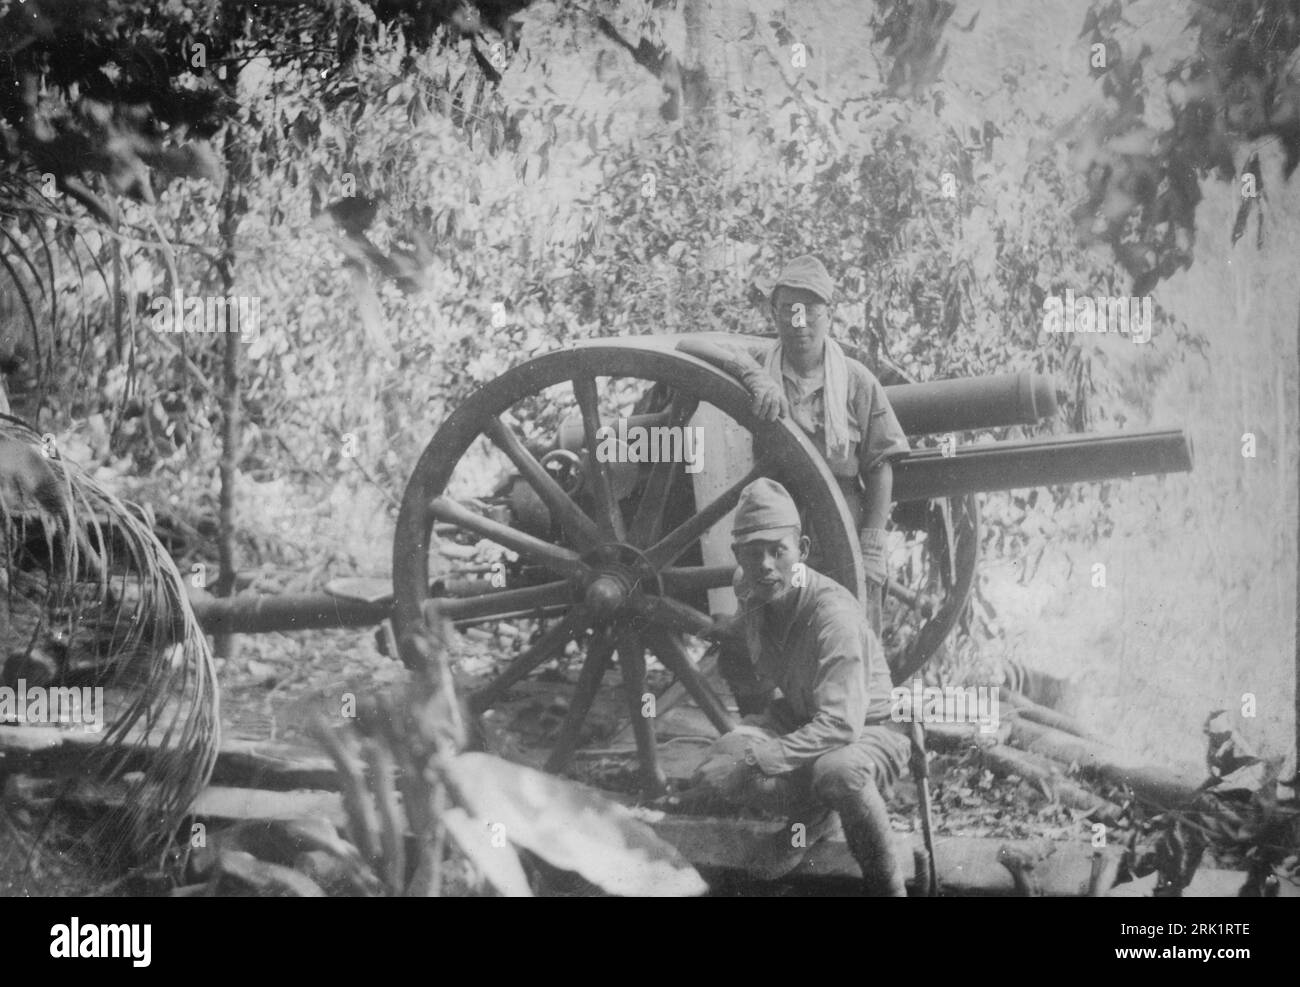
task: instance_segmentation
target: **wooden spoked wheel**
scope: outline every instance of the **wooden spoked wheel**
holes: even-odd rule
[[[667,667],[719,732],[733,726],[727,707],[691,661],[683,635],[707,635],[714,625],[704,601],[707,589],[730,586],[735,564],[691,564],[700,539],[733,509],[744,486],[761,475],[784,483],[804,511],[823,569],[862,599],[862,568],[851,516],[827,465],[804,435],[788,422],[762,423],[750,413],[750,399],[739,383],[709,365],[654,341],[631,339],[582,345],[534,358],[484,385],[449,416],[424,450],[406,487],[397,523],[394,548],[394,631],[405,663],[416,662],[408,635],[421,626],[429,599],[434,526],[486,540],[517,556],[514,583],[440,601],[443,614],[456,621],[551,620],[536,639],[471,698],[476,710],[488,710],[516,685],[577,642],[586,651],[562,721],[551,743],[546,769],[560,772],[574,754],[604,676],[616,664],[635,734],[642,789],[651,794],[664,790],[653,724],[643,713],[647,653]],[[701,464],[733,481],[709,502],[696,504],[682,462],[636,466],[632,484],[622,464],[605,463],[596,455],[598,430],[626,414],[658,384],[667,406],[649,419],[669,427],[686,426],[702,403],[710,403],[752,435],[752,461]],[[505,472],[486,477],[484,464],[495,459],[525,481],[546,512],[529,529],[488,516],[481,497]],[[566,410],[581,427],[580,449],[567,454],[581,481],[557,474],[546,454]]]
[[[978,501],[972,496],[898,505],[893,514],[895,529],[903,535],[901,549],[892,553],[890,577],[904,592],[888,594],[884,608],[882,635],[895,685],[902,684],[927,665],[948,640],[963,613],[973,588],[978,559],[979,523]]]
[[[883,610],[882,637],[895,685],[901,684],[926,667],[948,640],[966,608],[975,584],[979,553],[980,517],[978,499],[974,495],[896,504],[890,519],[895,536],[888,576],[895,590],[887,594]],[[877,367],[877,376],[885,386],[914,383],[901,368],[891,365]],[[850,354],[862,362],[864,354],[849,347]]]

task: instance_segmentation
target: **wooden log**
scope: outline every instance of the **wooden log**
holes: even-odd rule
[[[1056,763],[1046,758],[1003,745],[998,745],[982,750],[983,764],[997,776],[1017,775],[1029,782],[1037,783],[1044,792],[1057,799],[1065,806],[1086,811],[1090,818],[1108,822],[1116,820],[1122,811],[1119,807],[1089,791],[1064,775]]]
[[[1197,782],[1184,775],[1165,769],[1139,764],[1119,749],[1100,742],[1086,740],[1041,724],[1015,717],[1011,724],[1010,742],[1019,748],[1068,764],[1077,764],[1085,775],[1129,786],[1140,801],[1158,811],[1185,810],[1193,808],[1201,797]]]
[[[1002,721],[993,733],[982,733],[975,724],[929,723],[925,725],[926,748],[942,753],[959,753],[967,750],[990,747],[1006,741],[1010,733],[1010,724]]]
[[[1076,720],[1063,714],[1034,702],[1021,694],[1002,686],[999,690],[999,700],[1001,704],[1011,707],[1014,715],[1073,735],[1084,739],[1101,742],[1101,738],[1092,733]]]
[[[200,794],[190,809],[196,819],[212,825],[224,825],[249,820],[275,820],[288,821],[311,817],[326,819],[337,828],[342,828],[347,822],[340,795],[335,792],[306,790],[285,792],[211,786]],[[103,812],[122,808],[128,799],[128,786],[123,783],[104,784],[83,781],[70,787],[56,787],[66,806],[86,814]],[[10,782],[17,778],[21,781],[25,776],[12,776]],[[59,786],[54,781],[45,784]]]
[[[333,763],[315,748],[270,741],[226,740],[221,746],[212,780],[214,784],[280,790],[312,788],[336,789],[337,781]],[[114,753],[124,758],[124,770],[142,770],[157,750],[156,745],[133,748],[130,742],[103,747],[103,734],[34,726],[0,726],[0,769],[40,774],[77,774],[92,750]]]
[[[1018,859],[1034,861],[1035,884],[1042,895],[1052,897],[1085,897],[1091,879],[1093,850],[1090,845],[944,836],[935,838],[935,854],[941,894],[1012,896],[1018,894],[1012,873],[998,859],[1005,847]],[[789,833],[788,824],[781,822],[666,816],[646,821],[708,877],[710,872],[747,871],[754,846],[770,844]],[[783,877],[787,881],[859,881],[860,871],[843,840],[830,839],[809,847],[801,864]],[[924,850],[921,834],[895,834],[896,850],[902,860],[912,858],[914,849]],[[909,888],[920,893],[915,876],[908,879]]]
[[[391,604],[387,602],[372,603],[332,595],[328,593],[300,594],[249,594],[220,598],[198,591],[190,590],[190,601],[195,615],[205,632],[211,634],[283,632],[323,628],[362,627],[377,624],[391,614]]]
[[[248,634],[375,626],[392,614],[392,597],[367,590],[348,596],[336,586],[334,592],[295,594],[268,594],[248,593],[225,597],[216,597],[196,588],[188,591],[191,607],[204,632],[210,634]],[[446,580],[441,588],[462,591],[465,595],[449,595],[442,603],[446,615],[459,627],[491,620],[568,609],[555,603],[539,607],[534,603],[523,604],[517,612],[507,606],[511,595],[528,594],[528,587],[515,591],[499,591],[484,580]]]
[[[1011,872],[998,860],[1000,852],[1033,861],[1034,886],[1044,897],[1085,897],[1092,882],[1094,852],[1090,844],[1017,841],[982,838],[938,836],[934,844],[942,894],[954,895],[1013,895],[1017,892]],[[786,822],[672,816],[643,810],[638,814],[664,839],[675,845],[692,864],[708,873],[745,872],[753,859],[753,847],[762,841],[770,846],[790,833]],[[346,821],[340,796],[334,792],[311,791],[277,792],[215,788],[205,789],[193,807],[196,818],[213,826],[248,819],[295,820],[313,816],[325,818],[340,829]],[[797,867],[785,873],[783,880],[856,882],[861,875],[843,840],[829,838],[810,847]],[[1234,896],[1248,876],[1243,872],[1201,869],[1184,896]],[[67,801],[82,811],[104,811],[124,803],[123,787],[82,786]],[[920,834],[895,834],[897,851],[907,860],[922,843]],[[1142,894],[1141,887],[1130,883],[1113,888],[1111,895]],[[1292,896],[1297,892],[1285,881],[1282,896]],[[15,792],[26,790],[21,783],[10,787]]]
[[[1084,897],[1094,886],[1104,886],[1118,868],[1120,850],[1115,846],[1096,852],[1089,843],[1002,840],[991,838],[939,836],[934,840],[941,894],[972,896],[1013,896],[1019,894],[1011,871],[1001,862],[1008,857],[1033,862],[1033,882],[1037,893],[1049,897]],[[786,831],[786,823],[682,817],[647,819],[659,836],[675,844],[691,863],[705,873],[743,870],[747,853],[746,844],[753,839],[772,839],[775,833]],[[827,879],[856,881],[860,874],[843,841],[831,839],[810,847],[802,864],[784,877],[787,882]],[[1244,871],[1200,868],[1183,897],[1234,897],[1248,877]],[[920,834],[895,834],[897,852],[902,856],[923,848]],[[1300,888],[1282,880],[1281,897],[1300,897]],[[1131,882],[1113,888],[1108,895],[1122,896],[1135,885]],[[921,890],[914,877],[906,882],[914,895]]]

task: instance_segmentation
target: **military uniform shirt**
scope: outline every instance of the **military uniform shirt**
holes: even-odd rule
[[[858,739],[864,725],[889,722],[891,678],[882,646],[867,622],[860,604],[846,588],[808,567],[804,586],[792,589],[797,594],[792,619],[781,626],[774,626],[768,607],[747,608],[742,595],[740,618],[756,676],[767,689],[779,688],[783,699],[773,704],[773,712],[792,728],[778,740],[784,756],[783,772],[792,771]]]
[[[786,366],[781,367],[785,395],[790,404],[792,419],[810,438],[837,477],[850,478],[868,472],[889,461],[910,451],[908,441],[885,394],[883,386],[865,365],[846,354],[848,419],[850,442],[849,455],[841,460],[828,457],[824,427],[824,368],[819,368],[812,377],[803,378]],[[745,340],[747,350],[761,365],[770,350],[780,343],[776,340]]]

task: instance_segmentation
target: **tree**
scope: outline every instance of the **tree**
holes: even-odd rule
[[[162,253],[173,292],[182,290],[174,252],[158,221],[158,197],[174,180],[195,179],[221,185],[221,252],[197,254],[215,262],[223,291],[232,288],[233,240],[245,199],[238,186],[247,176],[232,139],[239,69],[255,59],[322,79],[317,95],[326,102],[347,100],[346,70],[365,48],[397,30],[410,53],[467,38],[477,64],[492,68],[478,47],[487,38],[516,40],[510,17],[528,4],[491,0],[476,7],[402,2],[312,4],[200,1],[163,4],[26,3],[0,2],[0,35],[6,39],[0,66],[0,212],[14,220],[0,227],[0,267],[12,290],[1,295],[0,371],[30,373],[39,383],[34,397],[22,389],[23,410],[39,421],[50,376],[76,372],[60,334],[60,280],[71,275],[82,288],[81,353],[100,342],[86,332],[86,302],[112,310],[113,359],[135,365],[134,312],[124,312],[123,241],[143,242]],[[48,613],[33,624],[38,631],[60,613],[72,638],[89,634],[88,647],[120,656],[142,652],[143,675],[127,660],[134,697],[105,736],[147,746],[162,729],[161,749],[133,791],[126,817],[128,849],[143,853],[168,840],[213,766],[217,740],[215,676],[211,656],[187,605],[181,577],[141,514],[59,459],[46,437],[9,423],[0,439],[0,545],[9,603],[3,616],[6,669],[53,671],[36,659],[44,637],[35,631],[14,637],[12,615]],[[239,438],[238,348],[230,336],[223,357],[227,453],[234,458]],[[222,486],[227,590],[232,576],[233,459],[228,459]],[[87,293],[81,258],[92,260],[105,289],[99,297]],[[183,347],[172,344],[187,377],[204,375]],[[121,775],[125,761],[100,758],[97,765],[109,776]],[[110,243],[112,276],[100,265],[103,242]],[[211,139],[225,127],[223,154],[215,152]],[[32,548],[34,531],[45,533],[45,552]],[[60,491],[53,503],[38,496],[46,487]],[[48,324],[38,315],[37,297],[49,308]],[[134,615],[123,631],[122,617],[134,605]],[[26,321],[28,340],[13,330]],[[83,582],[99,588],[88,599]],[[31,450],[47,453],[48,467]]]

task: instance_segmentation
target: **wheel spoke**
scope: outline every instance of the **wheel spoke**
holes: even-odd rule
[[[680,597],[690,593],[731,586],[736,569],[734,565],[682,567],[668,567],[660,571],[665,593]]]
[[[587,448],[588,474],[592,480],[592,487],[598,514],[597,520],[602,532],[620,542],[625,539],[623,521],[613,489],[609,466],[599,461],[597,454],[599,442],[597,433],[601,426],[599,415],[599,400],[594,377],[585,375],[573,379],[573,390],[583,418],[585,441]]]
[[[427,510],[435,519],[456,525],[546,566],[554,571],[565,575],[580,571],[584,568],[579,556],[573,552],[468,510],[447,497],[441,496],[432,499]]]
[[[485,430],[491,440],[502,450],[544,503],[569,537],[583,549],[594,547],[603,539],[597,526],[544,468],[526,447],[514,430],[498,417],[493,417]]]
[[[499,676],[472,697],[471,707],[478,712],[488,708],[510,688],[542,664],[558,655],[572,637],[582,633],[588,625],[588,615],[582,607],[575,607],[566,617],[545,631],[534,644],[519,654]]]
[[[635,606],[636,611],[652,623],[664,628],[701,637],[711,637],[717,629],[712,618],[686,603],[669,597],[659,596],[645,596],[636,601]]]
[[[558,581],[540,585],[493,591],[469,597],[434,597],[443,614],[454,621],[501,619],[521,613],[526,614],[535,610],[572,604],[572,592],[568,582]]]
[[[754,480],[763,475],[763,464],[757,464],[745,476],[730,487],[714,501],[688,519],[646,551],[645,555],[652,565],[659,567],[667,566],[729,512],[736,504],[744,487]]]
[[[735,723],[722,699],[716,694],[708,682],[703,671],[693,663],[679,639],[672,632],[655,629],[651,636],[652,646],[660,661],[676,675],[678,684],[682,686],[720,733],[726,733],[735,728]],[[656,710],[657,714],[666,713],[667,707],[661,701]]]
[[[658,763],[657,748],[653,719],[642,714],[646,686],[645,645],[629,627],[622,627],[617,638],[618,657],[624,692],[630,714],[639,757],[642,788],[647,795],[658,796],[666,790],[666,779]]]
[[[555,744],[545,765],[545,770],[557,774],[566,766],[578,744],[581,729],[597,695],[613,649],[613,644],[608,629],[602,629],[591,639],[586,659],[580,671],[576,687]]]
[[[681,464],[665,460],[654,465],[645,486],[628,536],[632,545],[643,547],[660,534],[665,510],[673,481],[680,471]],[[699,399],[689,395],[678,393],[673,398],[668,419],[668,427],[684,427],[698,407]]]

